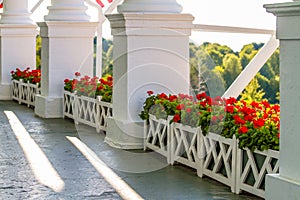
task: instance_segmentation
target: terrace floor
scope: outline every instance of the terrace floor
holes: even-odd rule
[[[103,142],[104,133],[96,133],[95,129],[81,125],[75,125],[71,119],[42,119],[35,116],[32,109],[12,101],[0,101],[0,199],[46,199],[81,199],[136,199],[140,196],[144,199],[158,200],[195,199],[208,200],[212,199],[233,200],[260,200],[260,198],[247,194],[236,195],[230,192],[230,188],[208,178],[199,178],[194,170],[177,164],[173,166],[167,166],[165,160],[152,152],[119,150],[111,148]]]

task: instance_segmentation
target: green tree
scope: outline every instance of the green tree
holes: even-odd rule
[[[39,34],[36,38],[36,67],[37,69],[41,68],[41,55],[42,41],[40,36]]]
[[[225,88],[227,89],[233,82],[241,72],[242,70],[242,66],[241,66],[239,58],[234,54],[228,54],[224,57],[223,61],[223,65],[224,71],[222,75],[225,82]]]
[[[240,98],[241,100],[245,100],[247,102],[258,101],[258,102],[263,100],[263,96],[265,95],[265,92],[261,89],[259,84],[257,78],[254,78],[248,85],[240,96],[241,96]]]

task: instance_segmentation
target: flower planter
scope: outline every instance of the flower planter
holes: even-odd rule
[[[68,91],[64,91],[63,106],[63,116],[66,117],[73,119],[74,119],[75,112],[74,108],[75,110],[75,94]]]
[[[81,96],[75,95],[75,99],[74,97],[75,103],[75,107],[74,109],[75,113],[74,118],[75,124],[79,124],[80,123],[88,125],[95,128],[97,127],[96,124],[96,118],[97,114],[96,113],[96,109],[97,99],[84,96]]]
[[[96,102],[96,131],[99,133],[102,129],[102,131],[106,131],[107,127],[107,119],[108,117],[112,117],[112,104],[110,103],[101,101],[100,97]]]
[[[36,94],[40,94],[40,91],[39,84],[32,84],[28,82],[26,83],[21,79],[19,80],[12,80],[12,86],[11,91],[12,99],[18,101],[19,103],[20,104],[25,103],[23,104],[27,104],[28,108],[30,106],[35,106],[35,96]]]
[[[167,158],[167,162],[169,163],[171,162],[170,147],[171,149],[170,142],[170,121],[173,117],[169,117],[166,119],[157,119],[155,116],[150,114],[149,116],[149,120],[144,122],[144,150],[149,149],[153,150]]]
[[[235,185],[236,163],[236,159],[237,143],[235,138],[232,139],[226,138],[214,133],[210,133],[207,135],[201,137],[200,163],[200,172],[197,173],[201,177],[205,175],[214,179],[222,183],[231,187],[231,191],[235,193]]]
[[[102,102],[100,98],[96,99],[84,96],[79,96],[74,93],[68,92],[69,91],[64,91],[63,113],[64,117],[68,117],[69,118],[74,119],[75,123],[78,124],[80,123],[88,125],[95,128],[97,132],[104,131],[106,131],[107,125],[107,117],[111,117],[112,115],[112,103]]]
[[[238,148],[237,153],[237,163],[236,186],[236,193],[240,193],[242,190],[264,198],[265,196],[265,178],[266,174],[279,173],[279,151],[270,150],[264,151],[255,151],[253,152],[248,149],[243,150]]]
[[[195,128],[177,123],[172,123],[171,128],[171,163],[172,165],[175,161],[195,169],[199,170],[200,164],[199,154],[200,148],[200,138],[201,132],[200,128]]]

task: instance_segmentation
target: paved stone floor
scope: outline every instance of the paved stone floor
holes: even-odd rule
[[[81,125],[75,125],[71,119],[42,119],[35,116],[32,109],[12,101],[0,101],[0,200],[31,199],[45,200],[76,199],[80,200],[85,199],[124,199],[119,194],[123,192],[118,185],[123,180],[144,199],[154,200],[193,199],[208,200],[212,199],[235,200],[239,199],[246,200],[261,200],[255,196],[244,194],[237,195],[230,193],[230,188],[208,178],[197,178],[195,171],[181,165],[167,166],[164,159],[151,152],[116,150],[103,143],[104,133],[96,133],[95,129]],[[36,175],[45,170],[44,174],[51,174],[46,165],[37,164],[40,159],[36,153],[36,147],[40,148],[57,174],[42,181]],[[12,111],[18,118],[23,125],[25,129],[12,129],[5,111]],[[81,150],[67,138],[79,139],[85,146],[81,146],[88,152],[89,157],[84,155]],[[53,178],[63,183],[63,187],[58,190],[44,182]],[[101,171],[101,166],[109,166],[120,178],[110,180],[111,172],[106,169]],[[21,137],[24,130],[28,132],[31,139]],[[25,148],[19,144],[25,141],[29,142]],[[91,162],[92,159],[99,161],[96,165]],[[30,155],[36,155],[32,161]],[[100,161],[105,163],[99,165]],[[19,136],[15,132],[19,132]]]

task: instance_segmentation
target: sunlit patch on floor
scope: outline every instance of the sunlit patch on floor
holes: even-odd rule
[[[31,137],[16,115],[11,111],[4,111],[4,112],[8,119],[12,129],[18,141],[18,142],[22,149],[32,171],[37,181],[46,186],[52,189],[53,191],[58,192],[63,191],[65,184],[44,153],[35,141]]]
[[[143,199],[140,195],[135,192],[127,183],[107,166],[92,150],[76,137],[71,137],[67,136],[67,138],[86,158],[105,179],[116,191],[124,200],[139,200]]]

